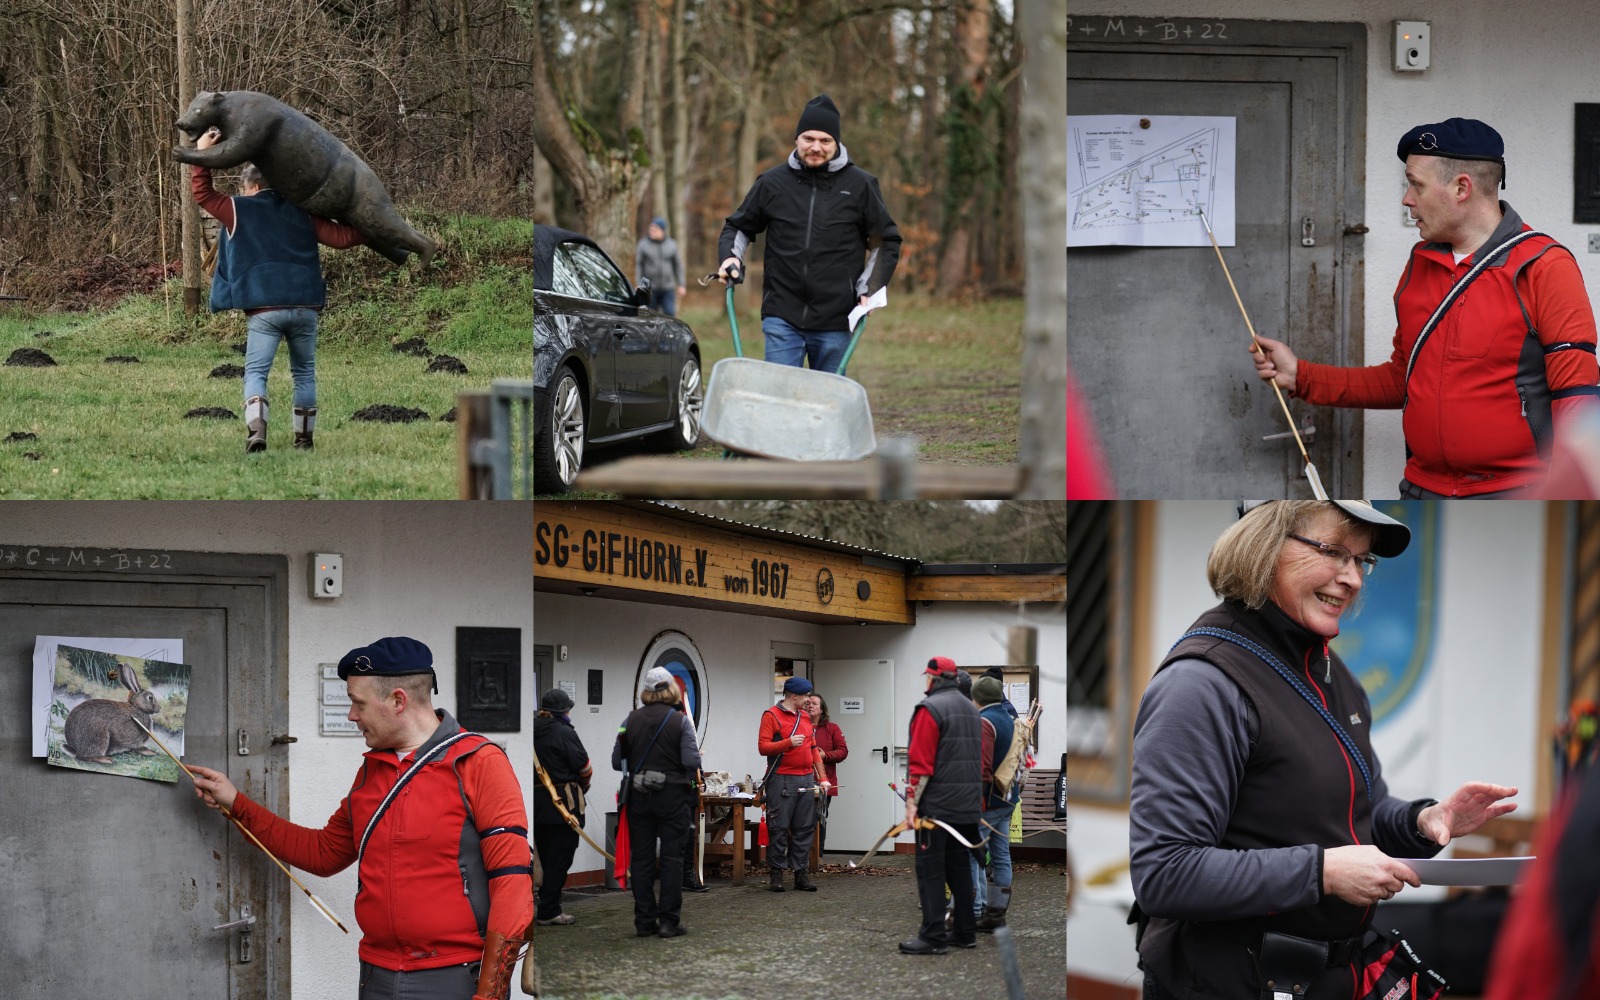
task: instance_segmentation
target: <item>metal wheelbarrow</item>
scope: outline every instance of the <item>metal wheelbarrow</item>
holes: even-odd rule
[[[735,285],[742,281],[742,272],[733,269],[733,282],[727,286],[726,305],[736,356],[716,362],[707,383],[702,420],[702,433],[727,449],[726,457],[734,452],[768,458],[795,461],[860,460],[877,451],[866,389],[843,374],[865,328],[866,316],[858,322],[841,361],[838,374],[776,364],[744,357],[733,302]],[[699,280],[703,287],[717,277],[714,273]]]

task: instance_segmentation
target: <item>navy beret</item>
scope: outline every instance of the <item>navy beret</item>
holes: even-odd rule
[[[803,677],[789,677],[782,686],[785,694],[809,695],[813,689],[811,682]]]
[[[352,674],[371,676],[394,676],[424,674],[434,675],[434,690],[437,691],[437,678],[432,666],[433,660],[431,652],[425,644],[410,637],[398,636],[383,638],[369,645],[350,650],[338,663],[338,677],[345,680]]]
[[[1496,130],[1484,122],[1472,119],[1452,118],[1440,123],[1418,125],[1406,133],[1400,140],[1397,147],[1397,156],[1402,161],[1414,154],[1469,160],[1481,160],[1500,163],[1503,177],[1505,167],[1503,138]]]

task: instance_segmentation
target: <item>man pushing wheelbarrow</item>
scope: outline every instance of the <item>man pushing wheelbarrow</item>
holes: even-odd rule
[[[840,141],[840,113],[825,93],[808,102],[797,123],[794,152],[781,164],[761,173],[736,211],[726,219],[719,241],[719,277],[726,286],[744,269],[744,256],[755,235],[766,232],[762,309],[765,361],[801,368],[809,356],[812,370],[837,373],[850,340],[849,313],[888,285],[899,256],[901,237],[885,203],[876,178],[850,161],[848,151]]]

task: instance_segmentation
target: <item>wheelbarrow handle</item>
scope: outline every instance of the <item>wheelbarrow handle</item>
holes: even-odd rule
[[[734,284],[728,284],[725,295],[726,309],[730,325],[735,356],[740,358],[744,357],[734,305]]]
[[[851,339],[840,361],[836,373],[842,376],[846,375],[846,368],[854,353],[864,330],[867,318],[864,314],[858,322]]]

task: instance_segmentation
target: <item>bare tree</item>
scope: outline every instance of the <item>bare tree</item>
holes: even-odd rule
[[[533,0],[533,16],[540,22],[533,38],[533,106],[532,128],[536,142],[575,199],[582,229],[618,259],[627,259],[623,251],[633,245],[633,220],[650,169],[649,149],[642,123],[645,71],[641,46],[645,38],[644,23],[648,0],[631,0],[628,10],[624,47],[618,55],[624,68],[616,119],[621,124],[621,144],[608,145],[595,127],[585,120],[574,102],[561,99],[549,68],[550,41],[546,36],[544,0]]]

